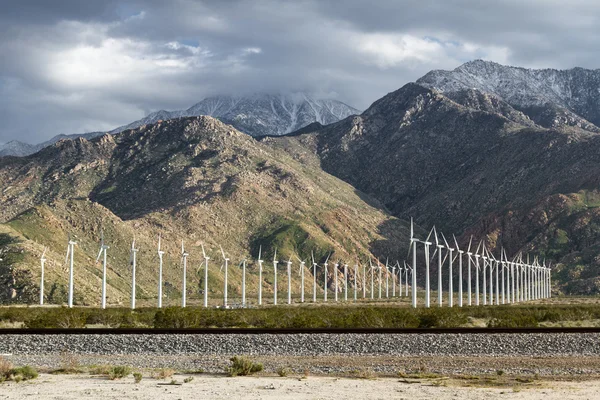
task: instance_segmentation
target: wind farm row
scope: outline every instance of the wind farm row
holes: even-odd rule
[[[287,286],[285,304],[291,305],[294,297],[299,297],[299,303],[355,302],[361,300],[386,300],[403,297],[410,298],[411,306],[415,308],[419,306],[417,292],[424,292],[423,307],[431,307],[433,263],[437,262],[437,306],[453,307],[457,298],[457,307],[519,303],[551,297],[551,268],[543,261],[518,253],[510,259],[503,248],[497,258],[486,246],[484,241],[480,241],[474,251],[472,237],[465,251],[459,245],[457,239],[453,236],[454,246],[434,226],[425,240],[415,237],[413,225],[411,220],[411,234],[407,257],[411,261],[397,260],[393,262],[370,258],[364,263],[356,256],[354,264],[339,260],[330,263],[330,253],[324,262],[317,262],[312,251],[309,264],[297,255],[289,255],[286,261],[279,261],[276,248],[273,253],[272,268],[266,271],[261,245],[254,263],[258,277],[257,288],[248,288],[246,278],[250,259],[244,258],[237,267],[241,270],[241,302],[232,303],[228,295],[228,276],[231,260],[220,246],[221,260],[219,271],[223,276],[222,308],[279,305],[278,275],[283,272]],[[198,285],[203,307],[209,307],[209,269],[215,268],[202,243],[202,262],[196,271],[200,278]],[[107,253],[110,248],[106,243],[102,232],[96,263],[102,262],[102,286],[100,303],[103,309],[107,307]],[[65,262],[69,266],[68,307],[73,308],[75,267],[74,258],[76,239],[69,237]],[[188,252],[181,240],[181,266],[182,270],[181,307],[188,306]],[[133,239],[129,252],[129,262],[131,274],[131,309],[136,309],[136,289],[137,247]],[[157,307],[163,308],[163,259],[165,252],[162,248],[162,239],[159,235],[157,248],[158,268]],[[44,306],[44,271],[46,259],[44,250],[41,256],[40,293],[39,304]],[[271,274],[272,301],[265,301],[263,294],[266,272]],[[300,278],[300,287],[293,291],[292,282],[295,271],[294,264],[298,267],[297,273]],[[248,299],[247,289],[256,295],[256,299]],[[417,286],[417,277],[421,275],[422,286]],[[280,272],[279,263],[285,263],[285,268]],[[444,290],[448,297],[444,303]]]

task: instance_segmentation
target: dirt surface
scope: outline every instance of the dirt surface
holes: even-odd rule
[[[111,381],[103,377],[93,377],[86,375],[51,375],[43,374],[34,381],[17,383],[5,383],[0,386],[0,397],[6,399],[104,399],[191,399],[199,398],[222,399],[351,399],[478,399],[545,399],[575,400],[597,399],[600,386],[600,380],[575,382],[561,382],[543,381],[519,387],[465,387],[462,382],[431,380],[414,380],[409,383],[405,380],[396,378],[358,379],[327,377],[309,377],[303,380],[296,377],[243,377],[231,378],[219,376],[196,375],[190,383],[182,383],[187,375],[177,375],[172,377],[177,381],[177,385],[171,385],[169,380],[161,381],[146,377],[137,385],[130,376],[118,381]]]

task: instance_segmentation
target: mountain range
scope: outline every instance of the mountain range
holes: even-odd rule
[[[114,134],[145,125],[175,118],[195,116],[211,116],[231,125],[237,129],[252,136],[273,135],[283,135],[299,129],[314,122],[325,125],[343,119],[360,111],[339,101],[330,99],[317,99],[305,93],[293,93],[279,94],[257,93],[245,96],[215,96],[206,98],[185,110],[168,111],[162,110],[152,113],[141,119],[115,129],[108,133]],[[74,139],[80,137],[90,139],[101,135],[105,132],[92,132],[83,134],[58,135],[47,141],[34,145],[29,144],[18,141],[12,141],[0,146],[0,157],[9,155],[18,156],[24,156],[32,154],[62,139]]]
[[[146,269],[138,292],[150,300],[156,288],[156,237],[162,233],[171,258],[167,262],[168,295],[175,298],[179,286],[178,247],[184,238],[199,264],[199,246],[203,241],[213,255],[212,295],[218,294],[222,283],[218,250],[220,244],[236,259],[255,258],[261,245],[270,252],[277,247],[282,258],[309,258],[310,249],[316,249],[315,259],[351,260],[400,259],[406,257],[409,217],[417,221],[417,236],[424,238],[432,225],[449,236],[454,232],[460,245],[466,249],[471,237],[485,240],[486,246],[498,255],[503,247],[510,256],[522,251],[545,259],[552,264],[555,293],[596,294],[600,291],[600,141],[595,119],[594,71],[577,69],[564,71],[521,69],[478,60],[449,71],[434,71],[377,100],[366,111],[326,125],[316,121],[286,135],[257,135],[256,139],[213,117],[178,117],[91,139],[62,140],[27,158],[0,157],[0,237],[14,253],[13,263],[0,265],[0,275],[9,291],[0,297],[17,301],[35,296],[37,258],[45,245],[49,245],[50,278],[56,286],[55,301],[64,298],[64,247],[69,232],[78,235],[82,285],[88,285],[78,300],[83,304],[97,303],[99,267],[93,262],[101,229],[112,239],[110,288],[115,303],[127,297],[127,250],[134,234],[145,251],[139,258]],[[234,271],[232,293],[239,289],[239,274]],[[419,272],[419,285],[425,280]]]

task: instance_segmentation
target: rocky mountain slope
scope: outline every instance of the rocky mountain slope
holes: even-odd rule
[[[216,96],[206,98],[186,110],[169,111],[161,110],[150,114],[144,118],[115,129],[109,132],[113,134],[145,125],[176,118],[205,115],[214,117],[233,126],[237,129],[252,136],[281,135],[292,132],[312,123],[317,122],[324,125],[339,121],[351,115],[361,112],[337,100],[325,99],[316,99],[305,93],[276,94],[258,93],[253,95],[243,96]],[[0,146],[0,156],[25,156],[36,152],[62,139],[82,137],[88,139],[102,135],[101,131],[86,134],[58,135],[47,141],[39,144],[33,145],[17,141],[13,141]]]
[[[489,246],[497,251],[502,245],[512,254],[521,251],[531,251],[546,257],[558,267],[554,269],[561,282],[560,289],[572,293],[597,293],[600,288],[600,262],[591,256],[600,248],[600,229],[594,228],[598,223],[597,200],[600,177],[600,136],[576,127],[565,129],[549,129],[542,127],[498,97],[472,89],[452,92],[448,96],[418,84],[411,83],[377,101],[362,114],[324,127],[315,126],[313,132],[304,131],[284,137],[266,139],[274,146],[295,154],[303,148],[319,156],[323,169],[382,202],[393,214],[401,218],[415,217],[420,226],[427,227],[435,224],[445,232],[460,234],[464,244],[472,233],[477,237],[486,237]]]
[[[253,95],[243,96],[216,96],[206,98],[186,110],[170,111],[163,110],[153,113],[142,119],[116,129],[111,133],[116,133],[126,129],[130,129],[161,120],[183,117],[204,115],[214,117],[233,126],[237,129],[252,136],[281,135],[295,131],[311,123],[316,122],[324,125],[339,121],[351,115],[361,112],[337,100],[329,100],[315,99],[304,93],[276,94],[258,93]]]
[[[407,249],[407,224],[391,216],[375,201],[346,183],[322,171],[317,157],[307,151],[297,160],[285,152],[268,146],[211,117],[191,117],[166,121],[94,139],[62,140],[27,158],[5,157],[0,160],[0,246],[10,253],[0,264],[1,301],[33,301],[37,295],[40,254],[47,245],[46,283],[48,302],[65,302],[67,278],[65,255],[68,234],[76,237],[76,303],[97,305],[100,299],[101,265],[95,262],[101,230],[109,246],[108,281],[109,304],[127,304],[130,291],[129,247],[134,236],[139,249],[137,287],[139,305],[154,305],[156,301],[158,259],[156,253],[157,238],[161,233],[165,252],[165,304],[179,304],[181,284],[180,244],[183,239],[189,253],[188,288],[190,305],[199,301],[202,284],[201,243],[205,245],[210,256],[210,298],[216,303],[222,294],[223,276],[219,246],[223,247],[231,259],[229,271],[229,296],[234,304],[240,295],[241,271],[237,264],[248,258],[248,296],[256,296],[258,247],[263,246],[265,300],[269,295],[273,277],[271,260],[277,247],[282,283],[286,278],[284,259],[294,261],[293,285],[295,293],[299,293],[299,266],[296,256],[309,261],[311,250],[321,262],[332,252],[332,260],[345,260],[350,263],[358,257],[388,256],[396,258]],[[319,283],[324,281],[320,269]]]
[[[537,70],[507,66],[481,60],[476,60],[462,65],[452,71],[435,70],[430,72],[416,82],[421,85],[447,94],[470,89],[474,89],[497,96],[527,115],[538,124],[548,128],[559,128],[563,126],[572,126],[596,133],[600,131],[600,69],[592,70],[577,68],[566,70],[545,69]]]

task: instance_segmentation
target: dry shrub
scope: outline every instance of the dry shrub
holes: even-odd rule
[[[175,372],[175,370],[168,368],[163,368],[155,370],[154,370],[150,376],[154,379],[165,379],[169,378],[173,376]]]

